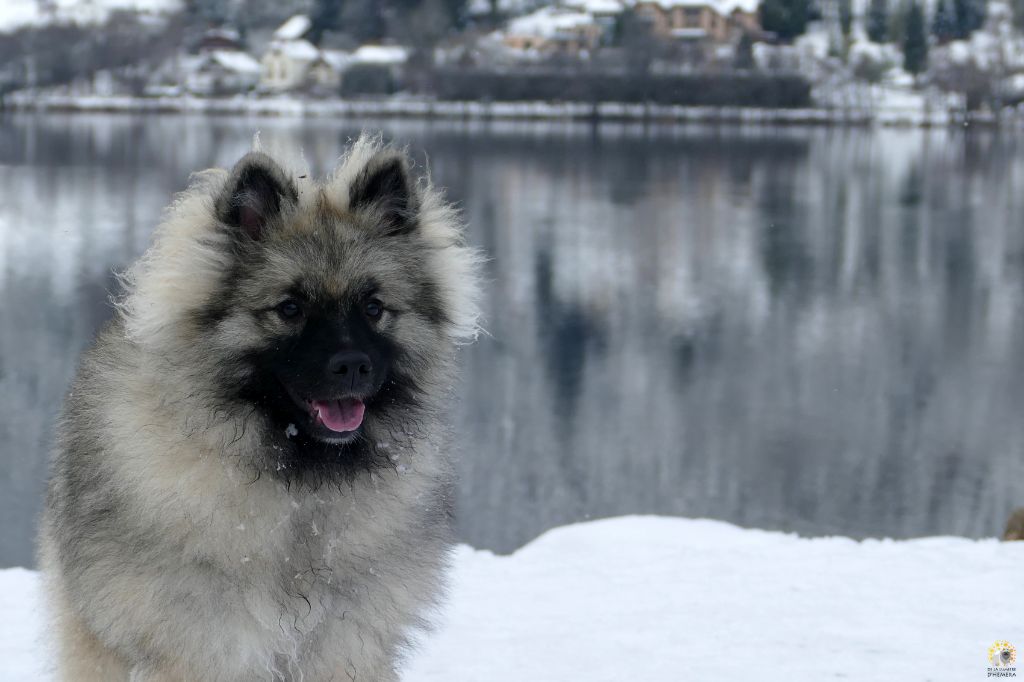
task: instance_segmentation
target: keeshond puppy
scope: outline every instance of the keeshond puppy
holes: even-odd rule
[[[426,178],[415,179],[405,153],[365,136],[356,142],[333,175],[321,183],[289,171],[262,151],[246,154],[230,172],[206,171],[171,205],[150,249],[124,276],[125,288],[114,318],[87,353],[67,399],[41,532],[41,562],[55,619],[60,679],[76,681],[394,680],[401,656],[439,598],[450,542],[451,475],[443,421],[453,390],[455,347],[476,333],[477,257],[464,243],[459,217]]]

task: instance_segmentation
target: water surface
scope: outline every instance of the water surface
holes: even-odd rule
[[[552,526],[589,518],[634,513],[707,516],[746,525],[807,533],[861,536],[993,535],[1013,505],[1024,504],[1024,272],[1024,148],[1017,137],[968,131],[763,129],[564,124],[483,124],[97,115],[0,117],[0,519],[0,565],[29,565],[53,427],[77,354],[110,312],[111,274],[143,252],[162,209],[197,168],[232,165],[259,130],[265,143],[301,149],[314,172],[325,172],[360,128],[378,128],[409,147],[465,211],[471,242],[488,253],[485,336],[463,353],[466,369],[456,419],[459,453],[458,530],[474,546],[509,552]]]

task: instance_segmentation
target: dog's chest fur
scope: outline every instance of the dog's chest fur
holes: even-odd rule
[[[91,627],[108,634],[127,659],[146,662],[163,650],[188,650],[199,670],[216,673],[209,679],[391,679],[393,670],[379,667],[395,659],[439,595],[449,540],[447,460],[425,441],[402,449],[402,464],[320,486],[286,485],[272,476],[251,476],[234,457],[212,447],[224,439],[213,430],[186,441],[163,424],[148,431],[151,441],[165,445],[158,458],[116,448],[94,464],[111,483],[103,489],[121,491],[116,498],[73,496],[78,505],[68,513],[89,515],[91,507],[117,509],[107,531],[93,523],[88,552],[101,547],[103,554],[84,564],[69,585],[92,616]],[[111,592],[131,607],[119,612],[108,607]],[[153,642],[154,633],[175,633],[174,642]],[[133,403],[134,410],[146,411],[148,399],[141,397]],[[65,542],[76,546],[82,538],[66,537]],[[126,561],[121,547],[133,547]]]
[[[184,569],[196,579],[210,582],[198,592],[220,596],[211,603],[208,619],[241,634],[238,660],[274,660],[277,676],[285,680],[298,674],[299,662],[314,661],[329,650],[344,652],[343,667],[365,672],[360,654],[369,654],[366,661],[392,657],[403,642],[401,633],[418,624],[409,617],[434,599],[447,545],[447,521],[442,491],[435,488],[427,470],[405,467],[365,473],[350,481],[317,489],[286,489],[277,481],[241,482],[235,472],[224,478],[214,505],[182,514],[178,520]]]

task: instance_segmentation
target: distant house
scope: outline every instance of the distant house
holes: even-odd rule
[[[761,30],[757,12],[758,0],[640,0],[634,4],[635,14],[651,23],[654,33],[660,37],[685,41],[710,41],[716,43],[732,42],[743,32],[758,34]]]
[[[320,50],[303,37],[309,32],[312,25],[310,19],[304,15],[297,15],[290,18],[275,31],[268,48],[261,60],[262,73],[260,81],[261,89],[272,92],[281,92],[303,88],[307,83],[308,72],[321,57]]]
[[[408,48],[396,45],[373,45],[368,44],[360,47],[352,53],[341,78],[341,92],[343,96],[379,95],[390,94],[398,90],[404,80],[404,72],[410,53]]]
[[[319,50],[306,40],[289,41],[272,43],[261,60],[262,75],[260,81],[261,88],[269,91],[278,92],[299,89],[306,84],[309,70],[320,57]]]
[[[261,69],[259,62],[246,53],[236,50],[211,50],[196,56],[183,57],[180,62],[181,77],[180,81],[186,91],[192,94],[203,96],[234,94],[251,90],[256,87],[260,79]]]
[[[336,94],[339,88],[342,74],[353,61],[352,54],[341,50],[321,50],[317,58],[309,67],[306,78],[307,84],[314,92],[325,94]]]
[[[409,49],[394,45],[365,45],[350,53],[339,50],[319,49],[305,38],[311,27],[311,21],[304,15],[295,15],[275,31],[271,41],[261,61],[262,73],[260,80],[260,89],[267,92],[282,92],[303,90],[318,94],[337,94],[345,71],[360,65],[371,65],[385,69],[397,80],[409,56]]]
[[[591,50],[599,46],[606,30],[593,14],[568,7],[546,6],[534,12],[509,21],[504,33],[503,43],[508,47],[517,50],[544,53],[577,53],[584,50]]]
[[[227,27],[209,28],[201,37],[196,47],[198,52],[209,52],[217,50],[242,50],[241,38],[238,31]]]

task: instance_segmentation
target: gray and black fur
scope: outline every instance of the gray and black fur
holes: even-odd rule
[[[414,181],[403,153],[361,137],[332,177],[320,183],[290,172],[261,151],[247,154],[231,172],[207,171],[171,206],[150,250],[125,276],[127,291],[116,316],[86,354],[67,400],[41,534],[41,560],[56,626],[61,680],[393,680],[401,654],[440,595],[450,538],[451,475],[442,423],[454,376],[455,347],[476,332],[477,258],[463,243],[459,220],[427,181]],[[362,425],[352,432],[332,433],[309,413],[309,400],[343,397],[366,405]]]

